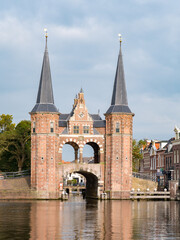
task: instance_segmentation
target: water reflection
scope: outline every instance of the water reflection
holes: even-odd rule
[[[120,240],[169,239],[180,239],[180,202],[158,201],[108,201],[84,200],[80,197],[72,197],[69,201],[65,202],[57,201],[22,201],[0,202],[0,239],[21,239],[44,240],[65,239],[107,240],[116,239]]]
[[[136,201],[132,203],[132,208],[133,216],[132,214],[133,224],[133,239],[180,239],[180,228],[179,230],[180,222],[180,202],[159,201],[155,202],[153,202],[143,201],[141,202]]]

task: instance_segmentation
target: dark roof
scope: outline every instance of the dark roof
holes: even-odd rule
[[[46,39],[46,43],[43,61],[40,79],[39,87],[36,104],[32,111],[30,112],[58,112],[58,111],[54,104],[53,90],[52,85],[51,75],[49,59],[47,45],[47,37]]]
[[[131,113],[130,108],[129,110],[127,96],[125,79],[124,74],[123,60],[122,56],[121,47],[120,48],[117,65],[116,73],[114,83],[113,92],[112,96],[111,105],[106,114],[116,112],[118,113],[119,112]]]
[[[168,146],[171,145],[172,145],[172,141],[174,141],[176,139],[173,137],[169,139],[168,142],[164,147],[166,149],[165,153],[173,152],[172,151],[172,147],[169,152],[168,149],[169,151]]]
[[[131,113],[131,111],[128,106],[122,105],[111,105],[107,111],[106,114],[111,113],[115,113],[113,112],[117,113],[120,112],[127,113]]]
[[[101,119],[102,118],[98,115],[100,114],[88,114],[92,117],[93,121],[93,127],[96,128],[102,128],[106,126],[106,121]],[[67,122],[72,115],[72,110],[70,114],[60,114],[59,119],[59,127],[67,127]]]
[[[32,110],[31,112],[53,112],[51,113],[55,112],[59,112],[58,111],[54,104],[36,104]]]
[[[101,120],[99,121],[94,121],[93,123],[93,127],[96,128],[102,128],[106,127],[106,121],[105,120]]]
[[[92,118],[94,120],[102,120],[99,114],[89,114]]]
[[[69,114],[60,114],[59,119],[60,120],[67,120],[69,116]]]
[[[64,121],[59,120],[59,127],[67,127],[67,121],[63,120]]]

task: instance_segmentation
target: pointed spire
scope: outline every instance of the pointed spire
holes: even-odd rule
[[[122,40],[121,35],[119,35],[120,37],[120,48],[117,65],[116,73],[114,83],[112,98],[110,107],[106,113],[119,112],[124,112],[131,113],[130,108],[129,110],[127,96],[125,79],[124,72],[123,62],[121,46]]]
[[[84,93],[82,88],[81,86],[80,93]]]
[[[33,112],[58,112],[58,111],[54,104],[53,90],[52,85],[51,75],[49,59],[47,44],[47,40],[48,36],[47,33],[47,29],[45,29],[46,34],[45,35],[46,40],[45,47],[43,62],[42,67],[40,80],[39,87],[36,104],[32,111]]]

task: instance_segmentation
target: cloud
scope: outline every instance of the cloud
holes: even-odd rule
[[[177,102],[180,102],[180,96],[162,97],[155,95],[141,94],[143,95],[137,95],[130,98],[131,106],[130,106],[132,111],[135,112],[134,123],[135,126],[134,137],[139,139],[143,138],[154,139],[166,139],[171,138],[174,134],[173,130],[175,125],[180,126],[180,113],[175,106],[177,106]],[[135,104],[133,103],[132,98],[136,98]]]
[[[1,47],[14,48],[16,49],[17,45],[20,48],[27,46],[27,43],[31,42],[28,40],[32,39],[32,31],[26,23],[22,22],[19,21],[18,18],[10,16],[3,17],[5,18],[0,19],[0,34],[1,36],[0,41],[0,45]]]
[[[96,112],[100,108],[102,114],[106,111],[110,104],[119,47],[117,35],[120,31],[123,35],[123,54],[129,104],[130,108],[136,114],[134,120],[134,137],[139,138],[166,138],[171,136],[174,125],[178,123],[180,117],[176,106],[180,100],[178,96],[180,87],[179,76],[179,64],[180,52],[179,47],[180,33],[179,26],[180,22],[179,11],[180,4],[178,1],[172,2],[164,0],[146,0],[124,1],[120,4],[116,1],[104,4],[104,1],[84,1],[80,0],[54,1],[33,1],[24,10],[25,4],[22,0],[11,5],[11,11],[6,7],[6,11],[0,10],[0,56],[1,87],[0,101],[3,105],[0,110],[14,115],[16,122],[27,117],[35,102],[40,75],[44,46],[43,28],[47,26],[49,34],[48,44],[54,91],[55,103],[61,112],[69,112],[72,106],[73,98],[83,84],[85,92],[85,97],[88,109],[91,113]]]

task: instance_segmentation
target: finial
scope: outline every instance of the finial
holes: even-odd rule
[[[44,29],[46,42],[45,47],[45,51],[47,51],[47,40],[48,36],[47,29],[45,27]]]
[[[122,36],[119,32],[118,37],[119,35],[120,47],[121,47],[122,40]]]
[[[44,28],[45,36],[47,40],[48,35],[47,30],[48,29]]]

